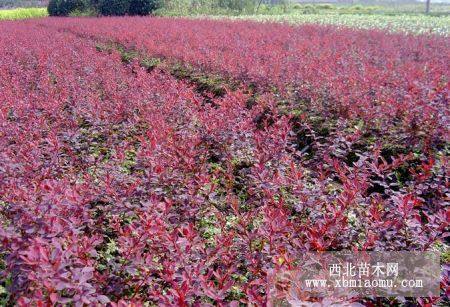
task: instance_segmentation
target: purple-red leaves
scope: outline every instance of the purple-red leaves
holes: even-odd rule
[[[295,269],[297,258],[307,250],[426,250],[448,240],[449,210],[445,206],[448,201],[449,171],[445,145],[448,140],[447,75],[448,39],[428,36],[389,35],[376,31],[360,31],[308,25],[299,27],[276,24],[154,18],[51,19],[3,23],[0,40],[0,273],[11,302],[21,306],[80,305],[142,306],[146,303],[169,305],[267,305],[270,274],[275,270]],[[219,73],[240,85],[235,91],[222,84],[221,94],[200,88],[199,83],[217,85],[209,73]],[[150,71],[139,65],[150,57],[165,58],[165,64]],[[121,60],[134,54],[144,56],[124,64]]]

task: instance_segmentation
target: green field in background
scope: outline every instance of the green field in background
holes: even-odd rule
[[[0,20],[11,20],[20,19],[33,18],[44,17],[48,15],[47,10],[46,8],[18,8],[16,9],[12,9],[0,10]]]

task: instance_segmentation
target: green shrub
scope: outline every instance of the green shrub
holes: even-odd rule
[[[87,7],[87,2],[84,0],[50,0],[47,9],[50,16],[67,16],[71,13],[75,11],[82,11],[86,9]]]
[[[249,13],[254,11],[257,6],[257,1],[255,0],[219,0],[218,2],[218,6],[222,8],[224,8],[239,12],[245,12]]]
[[[98,12],[92,7],[89,7],[84,10],[79,10],[77,9],[73,11],[68,15],[71,17],[93,17],[98,16]]]
[[[316,6],[320,9],[328,10],[336,8],[331,4],[320,4]]]
[[[94,8],[98,9],[100,4],[101,0],[89,0],[90,6]]]
[[[140,15],[142,16],[147,15],[152,12],[158,8],[159,8],[159,1],[157,0],[131,0],[130,3],[129,10],[129,14],[132,15]]]
[[[98,5],[99,7],[99,11],[101,15],[110,16],[118,16],[125,15],[129,12],[130,4],[130,0],[100,0]]]

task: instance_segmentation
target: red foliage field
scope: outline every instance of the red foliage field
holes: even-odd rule
[[[368,250],[429,250],[448,245],[449,131],[449,39],[435,36],[413,36],[315,26],[296,27],[278,24],[152,18],[48,19],[0,23],[0,247],[1,284],[8,290],[2,301],[25,306],[30,304],[123,305],[133,304],[190,305],[267,304],[268,274],[297,267],[296,259],[305,251]],[[415,303],[445,302],[449,280],[442,278],[442,298],[425,298]],[[367,297],[364,304],[376,304]]]
[[[449,116],[448,103],[448,72],[450,68],[449,42],[448,38],[395,35],[387,35],[381,31],[360,31],[312,25],[299,27],[280,24],[245,22],[198,21],[179,19],[136,18],[106,19],[100,20],[93,19],[80,22],[74,18],[61,21],[46,20],[45,25],[86,37],[119,42],[130,48],[143,49],[152,56],[176,59],[206,70],[218,72],[232,78],[252,83],[256,87],[276,87],[279,92],[301,103],[313,100],[308,107],[326,114],[331,112],[340,116],[362,119],[382,130],[390,128],[390,124],[400,121],[399,127],[414,127],[424,133],[443,136],[441,127],[445,125],[445,119]]]

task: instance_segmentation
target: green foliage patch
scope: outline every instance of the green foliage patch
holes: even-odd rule
[[[16,8],[18,9],[14,9],[0,10],[0,20],[13,20],[31,18],[36,18],[48,16],[46,8]]]

